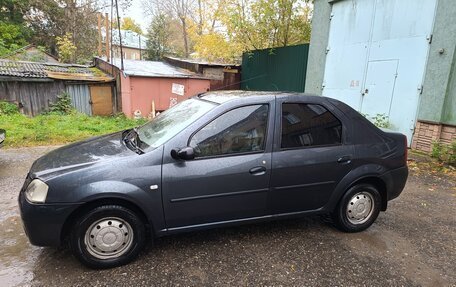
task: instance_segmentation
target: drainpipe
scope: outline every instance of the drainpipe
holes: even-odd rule
[[[111,0],[111,7],[110,30],[110,63],[113,63],[113,57],[114,59],[113,50],[113,26],[112,28],[113,20],[113,12],[114,0]],[[112,73],[110,74],[113,74],[113,70],[111,71]],[[112,65],[111,67],[113,67]]]

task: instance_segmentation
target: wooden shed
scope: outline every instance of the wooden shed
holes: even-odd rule
[[[241,80],[241,65],[233,63],[226,63],[210,62],[202,60],[190,59],[183,59],[175,57],[165,57],[164,61],[174,66],[182,68],[202,75],[210,80],[210,90],[238,90],[242,87],[240,86]]]
[[[0,101],[5,101],[17,104],[22,113],[31,116],[37,115],[48,109],[50,104],[56,101],[58,96],[66,92],[71,96],[73,106],[79,111],[91,115],[110,115],[117,112],[115,85],[114,78],[98,69],[94,67],[72,64],[26,62],[22,61],[0,60]]]

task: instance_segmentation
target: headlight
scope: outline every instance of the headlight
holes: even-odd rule
[[[28,186],[25,192],[25,195],[28,201],[34,203],[44,203],[46,199],[48,190],[48,185],[46,184],[42,181],[38,179],[34,179]]]

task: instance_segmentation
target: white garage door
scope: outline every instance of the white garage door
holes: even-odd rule
[[[333,4],[323,87],[323,95],[341,100],[361,112],[371,117],[381,114],[388,115],[390,123],[390,128],[406,134],[410,144],[416,119],[416,115],[431,36],[436,4],[436,0],[343,0]]]

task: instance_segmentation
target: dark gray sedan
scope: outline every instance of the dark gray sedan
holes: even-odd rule
[[[105,268],[125,264],[136,257],[148,239],[175,233],[224,226],[302,216],[309,214],[331,214],[336,227],[347,232],[361,231],[369,227],[376,219],[380,211],[386,211],[388,201],[398,196],[403,189],[407,178],[407,141],[405,135],[381,131],[348,105],[329,98],[288,93],[252,92],[208,92],[185,101],[164,112],[150,122],[138,128],[94,138],[59,148],[40,158],[33,164],[19,196],[21,214],[26,232],[32,244],[40,246],[58,246],[67,243],[77,258],[91,268]]]

